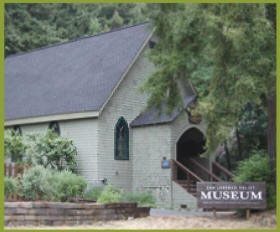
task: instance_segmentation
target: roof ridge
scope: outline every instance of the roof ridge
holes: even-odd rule
[[[14,57],[23,55],[27,54],[41,50],[53,47],[55,47],[69,43],[76,42],[84,39],[88,39],[93,37],[102,36],[102,35],[111,33],[120,31],[126,29],[142,25],[150,23],[148,22],[150,21],[146,21],[141,23],[125,26],[105,32],[103,32],[96,34],[83,37],[78,38],[76,39],[70,40],[63,42],[52,44],[37,48],[33,49],[29,51],[23,52],[18,52],[20,53],[10,55],[5,58],[5,60],[9,58],[13,58]]]

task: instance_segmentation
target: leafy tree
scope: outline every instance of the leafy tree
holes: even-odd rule
[[[5,49],[6,55],[12,54],[17,52],[29,50],[33,48],[64,41],[62,36],[61,38],[58,34],[63,34],[61,29],[57,29],[54,24],[48,23],[48,20],[52,17],[50,13],[52,11],[52,7],[45,4],[5,4]]]
[[[44,166],[45,168],[49,168],[58,170],[62,170],[67,169],[72,171],[76,171],[76,163],[75,158],[77,154],[77,150],[72,141],[55,133],[51,130],[48,130],[46,134],[40,135],[42,134],[37,134],[29,135],[30,141],[32,142],[31,147],[26,158],[25,162]]]
[[[239,162],[250,157],[250,154],[254,153],[255,150],[267,150],[268,145],[267,143],[267,139],[268,121],[267,112],[257,105],[252,104],[248,103],[244,108],[238,122],[236,126],[233,130],[232,137],[227,140],[224,145],[224,151],[218,154],[215,160],[225,165],[230,170],[234,171],[237,166]]]
[[[27,51],[47,45],[75,39],[86,36],[96,34],[103,31],[107,31],[112,29],[145,21],[147,17],[145,16],[146,12],[146,4],[5,4],[5,53],[8,55],[24,51]]]
[[[120,16],[118,12],[119,11],[115,11],[112,17],[111,22],[111,27],[112,29],[119,28],[122,24],[123,26],[123,20]]]
[[[203,114],[207,124],[207,142],[208,152],[213,152],[219,144],[223,144],[226,139],[230,137],[232,130],[238,126],[240,118],[244,114],[244,109],[247,104],[253,104],[265,111],[270,115],[273,110],[273,103],[269,109],[268,104],[275,90],[275,5],[261,4],[154,4],[150,15],[155,26],[155,32],[159,39],[158,43],[152,51],[150,56],[156,67],[156,71],[152,74],[144,86],[145,91],[150,93],[149,106],[160,108],[164,102],[170,111],[175,107],[182,108],[182,100],[179,88],[188,86],[189,81],[193,82],[199,95],[199,107]],[[270,152],[272,169],[275,170],[275,152]],[[275,144],[275,135],[268,138]],[[270,126],[269,134],[273,132],[273,126]],[[271,117],[273,123],[273,113]]]

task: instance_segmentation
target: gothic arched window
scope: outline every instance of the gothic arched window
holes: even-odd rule
[[[53,130],[53,132],[59,135],[60,135],[60,130],[58,122],[54,121],[49,124],[49,129]]]
[[[118,121],[115,126],[115,156],[114,154],[115,160],[129,160],[129,130],[128,125],[126,121],[123,117],[120,117]]]

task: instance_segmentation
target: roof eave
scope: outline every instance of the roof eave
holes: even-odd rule
[[[5,126],[10,126],[19,125],[30,124],[43,123],[53,121],[71,120],[76,119],[94,118],[98,118],[100,113],[99,111],[89,111],[87,112],[79,112],[62,114],[50,115],[41,116],[35,117],[25,118],[13,119],[9,120],[5,120],[4,125]]]
[[[163,125],[172,123],[174,121],[172,120],[170,121],[158,122],[150,123],[135,125],[130,125],[131,128],[137,128],[151,126]]]
[[[168,120],[164,121],[154,122],[138,124],[134,124],[134,123],[136,120],[141,114],[135,119],[130,123],[130,127],[132,128],[141,127],[150,126],[166,124],[172,123],[174,121],[178,118],[178,116],[184,112],[186,112],[185,110],[189,105],[190,104],[195,101],[196,101],[196,100],[198,96],[196,93],[195,93],[192,100],[185,105],[184,108],[173,117]]]

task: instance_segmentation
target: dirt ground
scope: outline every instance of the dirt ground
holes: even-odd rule
[[[211,216],[151,216],[143,218],[132,219],[116,221],[97,222],[92,225],[68,226],[52,227],[48,226],[36,227],[8,227],[5,229],[23,229],[27,230],[36,229],[44,229],[63,230],[70,229],[74,230],[85,229],[89,230],[100,229],[167,229],[225,229],[276,229],[276,216],[275,211],[265,212],[252,214],[249,220],[232,215],[218,215],[216,219]]]

